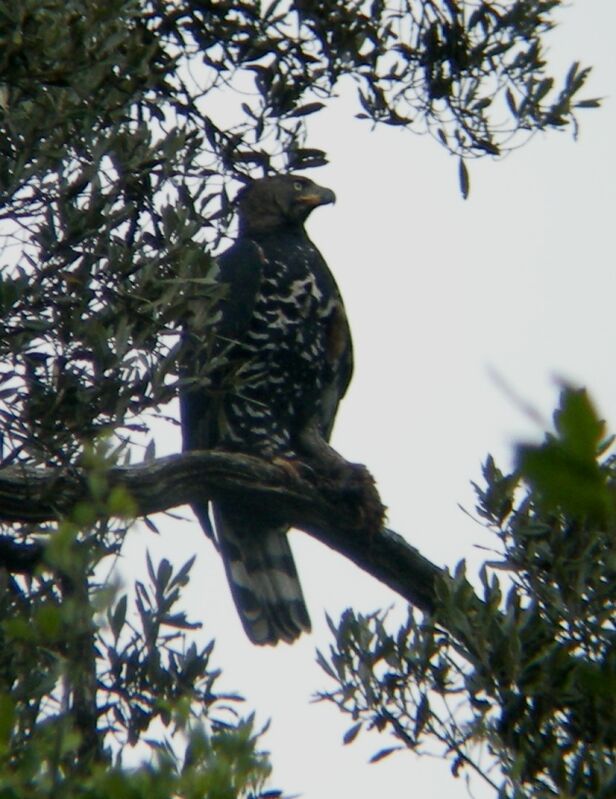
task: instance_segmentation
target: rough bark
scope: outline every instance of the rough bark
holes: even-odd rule
[[[378,498],[365,471],[358,467],[357,480],[335,481],[317,476],[308,469],[291,470],[249,456],[216,452],[192,452],[158,459],[144,464],[112,467],[107,474],[109,490],[122,485],[135,502],[139,515],[146,515],[204,499],[234,501],[261,509],[265,506],[294,527],[307,533],[349,559],[423,611],[429,612],[434,608],[435,581],[444,571],[424,557],[398,534],[381,526],[379,508],[366,511],[366,499]],[[77,502],[88,498],[87,481],[80,470],[54,471],[40,468],[8,467],[0,471],[0,520],[6,523],[33,523],[50,521],[69,512]],[[17,543],[8,536],[0,536],[0,561],[9,571],[28,572],[41,559],[43,546]]]

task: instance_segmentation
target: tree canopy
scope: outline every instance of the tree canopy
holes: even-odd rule
[[[540,130],[577,129],[576,110],[598,104],[578,96],[589,70],[576,63],[559,79],[549,75],[543,44],[561,4],[556,0],[527,0],[501,3],[418,0],[406,2],[210,2],[151,0],[96,1],[18,0],[0,8],[0,304],[0,426],[2,466],[29,499],[0,506],[8,537],[1,540],[0,787],[7,795],[120,796],[254,796],[263,790],[268,770],[251,717],[238,709],[235,697],[220,692],[209,646],[198,649],[183,638],[196,623],[175,609],[192,564],[175,571],[167,561],[148,563],[148,581],[137,582],[130,596],[117,595],[101,576],[101,565],[119,551],[133,516],[143,507],[113,474],[133,460],[152,461],[150,421],[164,415],[177,390],[178,333],[189,293],[208,306],[220,297],[211,258],[229,229],[233,187],[263,172],[317,168],[326,162],[326,151],[309,137],[309,120],[353,85],[360,124],[386,124],[429,135],[458,159],[462,193],[468,194],[468,160],[503,155]],[[224,464],[217,491],[260,489],[279,495],[308,527],[326,527],[329,497],[318,484],[279,488],[265,465]],[[424,569],[421,591],[413,597],[426,611],[434,611],[439,580],[446,608],[449,592],[469,590],[461,575],[453,582],[405,548],[411,567]],[[121,767],[123,746],[147,740],[157,753],[157,763],[131,772]],[[389,567],[401,542],[384,536],[382,572],[400,588],[404,576]],[[502,492],[514,482],[492,470],[487,477]],[[542,465],[529,452],[524,464],[529,478]],[[493,587],[483,599],[491,613],[501,598]],[[472,656],[474,630],[466,631],[463,656]],[[64,503],[64,487],[78,485],[73,502]],[[507,740],[498,751],[515,758],[516,748]],[[42,500],[32,489],[38,474],[44,482]],[[514,621],[519,622],[521,610],[512,599]]]
[[[452,2],[210,3],[119,0],[104,3],[21,0],[0,11],[1,68],[0,194],[3,252],[0,301],[4,321],[1,414],[6,458],[66,465],[78,457],[83,441],[108,430],[128,441],[145,423],[143,414],[161,406],[173,395],[175,331],[183,313],[183,288],[190,283],[206,303],[214,298],[208,278],[208,253],[228,228],[231,211],[228,180],[271,169],[303,169],[324,163],[325,152],[306,143],[306,120],[334,99],[344,77],[356,83],[361,119],[433,133],[442,146],[464,158],[502,153],[535,131],[574,125],[576,109],[595,102],[576,99],[588,71],[574,63],[558,88],[547,72],[542,38],[553,25],[559,2],[459,3]],[[468,192],[468,174],[461,161],[462,189]]]
[[[466,580],[464,564],[436,585],[436,610],[419,622],[412,613],[399,629],[393,629],[382,612],[364,618],[349,609],[338,627],[332,626],[336,642],[319,660],[336,687],[321,695],[354,719],[345,739],[349,743],[366,727],[387,732],[395,740],[373,756],[378,760],[401,748],[418,749],[430,741],[439,743],[440,753],[451,760],[454,775],[469,769],[481,775],[500,797],[608,797],[616,789],[614,689],[615,685],[614,602],[616,500],[613,443],[585,392],[565,389],[555,416],[555,430],[539,445],[518,447],[516,472],[504,474],[489,457],[483,466],[484,485],[477,486],[477,514],[494,533],[494,556],[481,570],[483,594],[480,602]],[[486,764],[485,751],[494,758]]]

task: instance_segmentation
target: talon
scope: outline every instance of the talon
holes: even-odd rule
[[[314,470],[307,464],[301,461],[283,457],[281,456],[275,456],[272,461],[274,465],[278,466],[284,470],[288,477],[295,480],[309,479],[314,476]]]
[[[347,501],[351,502],[356,509],[357,519],[356,524],[358,528],[377,533],[382,529],[386,510],[380,499],[373,476],[363,464],[356,464],[345,462],[346,468],[340,470],[339,476],[336,481],[336,487],[332,486],[333,492],[339,496],[340,492],[347,495]]]

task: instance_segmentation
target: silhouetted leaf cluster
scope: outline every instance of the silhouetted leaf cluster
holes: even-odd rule
[[[483,603],[478,603],[461,563],[452,577],[440,582],[438,608],[432,617],[419,622],[411,615],[398,632],[391,632],[382,612],[365,617],[347,610],[339,625],[331,625],[336,639],[328,656],[319,654],[320,664],[338,687],[322,695],[352,717],[354,723],[344,741],[352,741],[364,727],[390,732],[399,743],[376,754],[376,760],[400,748],[416,749],[432,740],[440,743],[442,753],[451,759],[454,775],[470,768],[482,775],[501,797],[608,797],[615,791],[616,713],[613,700],[616,683],[615,581],[616,577],[616,474],[613,457],[607,457],[604,428],[585,392],[565,388],[555,419],[555,430],[542,444],[521,447],[517,473],[505,476],[489,458],[484,467],[485,487],[478,487],[478,511],[499,539],[503,555],[482,568]],[[481,758],[485,749],[493,758]]]
[[[167,796],[256,797],[262,792],[269,765],[258,749],[252,720],[236,717],[234,698],[216,693],[210,645],[198,647],[183,640],[193,626],[178,607],[191,564],[176,572],[168,562],[148,563],[148,578],[118,597],[98,584],[100,571],[117,552],[135,507],[124,491],[108,491],[105,474],[109,461],[130,458],[134,443],[145,444],[151,416],[164,414],[178,387],[177,359],[181,324],[196,303],[205,319],[224,289],[215,283],[216,267],[210,256],[228,231],[235,188],[250,178],[274,171],[314,168],[326,163],[325,146],[308,138],[309,124],[350,80],[356,85],[359,118],[432,135],[458,158],[462,194],[469,194],[468,157],[501,154],[534,131],[575,125],[575,107],[594,107],[596,100],[576,101],[589,71],[574,63],[560,89],[546,68],[542,45],[560,1],[519,0],[497,3],[445,0],[280,2],[169,0],[15,0],[0,7],[0,460],[4,465],[22,463],[85,468],[89,498],[49,529],[44,568],[18,578],[0,570],[0,794],[8,796]],[[575,469],[586,468],[584,486],[570,503],[583,508],[599,483],[603,492],[588,518],[608,521],[605,487],[583,453],[566,450],[570,484]],[[122,769],[121,754],[134,742],[157,752],[152,765]],[[410,737],[429,729],[431,716],[427,698],[420,698]],[[541,481],[546,454],[528,455],[528,479]],[[114,455],[103,454],[91,443],[103,435],[113,439]],[[30,541],[37,530],[22,526],[11,531],[17,541]],[[545,484],[541,501],[555,503],[563,494]],[[363,660],[356,674],[370,680]]]
[[[310,168],[326,163],[326,151],[306,142],[306,123],[326,106],[346,75],[356,83],[362,119],[431,133],[460,158],[499,153],[519,142],[516,134],[565,125],[574,120],[575,101],[589,71],[574,64],[559,91],[546,69],[542,43],[560,3],[539,0],[501,3],[416,0],[405,2],[196,2],[116,0],[106,3],[18,0],[0,11],[0,238],[2,242],[0,293],[3,333],[0,348],[0,421],[5,459],[72,463],[83,441],[109,429],[128,442],[146,426],[144,412],[161,408],[174,393],[178,322],[186,315],[185,296],[194,289],[203,303],[214,300],[207,253],[228,227],[232,204],[224,178],[240,181],[273,170]],[[469,172],[460,160],[462,194],[469,192]]]

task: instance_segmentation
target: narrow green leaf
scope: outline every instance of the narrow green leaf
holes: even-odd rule
[[[287,115],[293,117],[301,117],[309,115],[319,111],[320,110],[325,107],[325,104],[317,101],[306,104],[296,108]]]
[[[316,660],[318,664],[328,676],[335,680],[336,680],[336,674],[330,666],[326,659],[323,655],[320,650],[317,650],[316,656]]]
[[[345,745],[349,744],[355,740],[360,731],[362,727],[362,722],[359,722],[354,725],[348,730],[346,732],[343,737],[343,744]]]
[[[117,639],[126,620],[127,604],[127,595],[123,595],[117,603],[110,620],[111,629],[115,639]]]
[[[601,102],[602,102],[600,98],[596,98],[594,99],[583,100],[574,104],[574,108],[597,108],[601,107]]]
[[[402,747],[398,746],[386,748],[380,750],[376,753],[369,759],[369,763],[375,763],[388,757],[393,753],[402,749]]]
[[[461,159],[460,157],[458,167],[459,181],[460,189],[463,199],[467,199],[469,195],[470,186],[468,170],[464,161],[462,157]]]
[[[171,564],[166,558],[163,558],[160,563],[157,572],[156,586],[163,592],[167,587],[173,571]]]
[[[513,116],[518,117],[518,111],[514,95],[509,88],[507,88],[505,94],[506,101],[511,112],[512,112]]]

